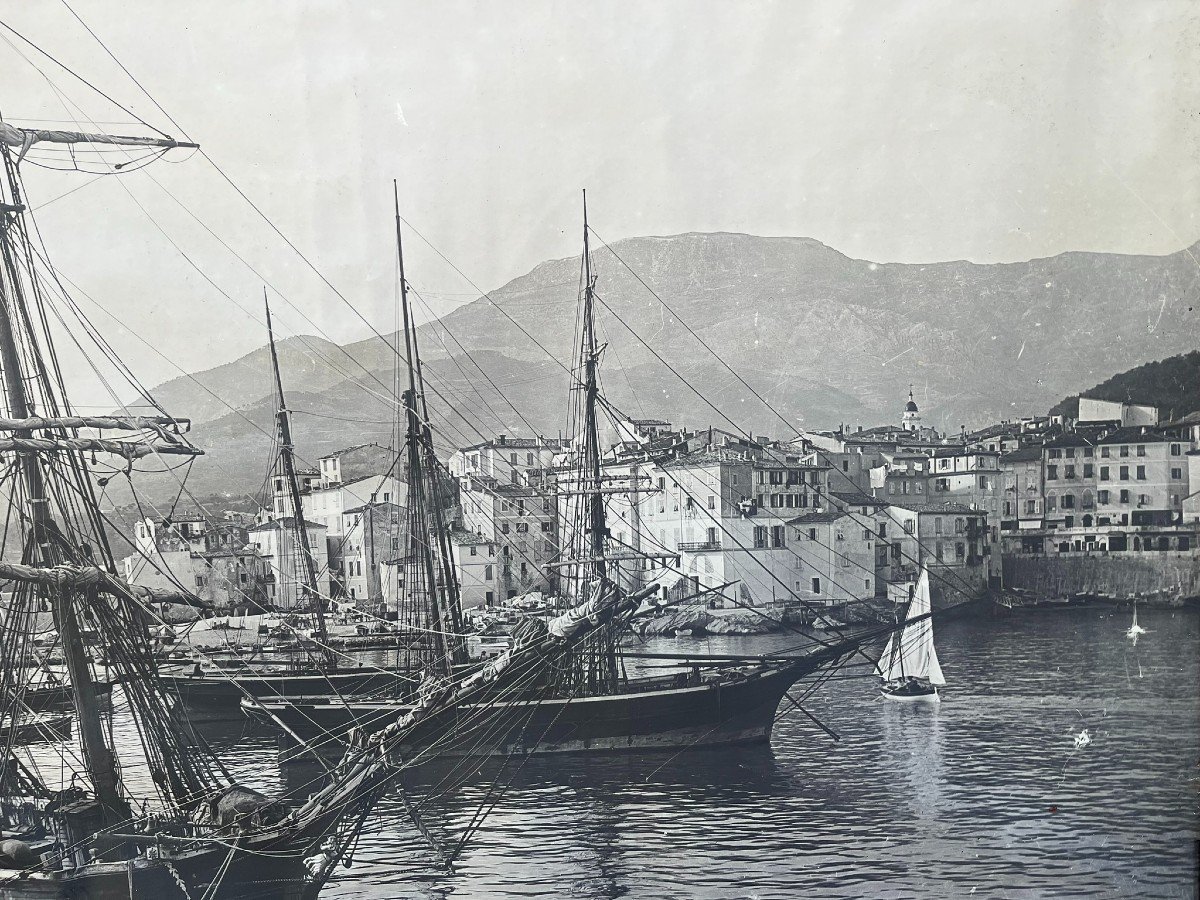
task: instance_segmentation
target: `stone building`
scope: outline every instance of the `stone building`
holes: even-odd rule
[[[293,610],[303,603],[303,586],[307,577],[301,542],[291,517],[281,519],[273,519],[248,528],[249,541],[256,547],[258,554],[268,562],[271,578],[267,589],[268,602],[276,609]],[[317,590],[324,598],[332,595],[332,580],[329,567],[324,525],[313,522],[305,522],[304,527],[317,578]]]
[[[394,558],[404,545],[406,529],[406,508],[390,502],[374,502],[343,510],[338,537],[327,539],[336,549],[331,558],[337,561],[331,563],[340,574],[342,596],[352,602],[369,609],[380,604],[382,596],[380,567],[384,560]]]
[[[448,468],[451,474],[457,478],[468,476],[479,476],[494,479],[497,484],[508,484],[515,485],[527,483],[529,472],[548,469],[553,465],[555,456],[569,447],[569,440],[540,437],[533,438],[518,438],[500,434],[496,438],[456,450],[448,460]]]
[[[1038,446],[1030,446],[1000,456],[1000,463],[1003,494],[1000,523],[1002,535],[1007,532],[1010,537],[1020,537],[1021,532],[1036,532],[1044,527],[1044,492],[1042,448]],[[1030,536],[1031,541],[1041,541],[1038,536]]]
[[[617,547],[627,547],[632,561],[623,565],[624,576],[634,585],[657,577],[663,567],[679,571],[705,588],[735,582],[738,602],[759,605],[793,601],[832,603],[875,596],[873,524],[850,527],[847,515],[833,508],[829,489],[831,467],[804,460],[803,454],[775,445],[735,442],[729,446],[711,446],[671,458],[615,461],[604,470],[610,479],[620,474],[639,488],[633,495],[617,493],[609,503],[608,529]],[[803,518],[807,522],[799,532],[793,524]]]
[[[332,574],[332,589],[335,596],[350,597],[348,578],[359,578],[353,589],[360,598],[366,586],[365,576],[349,576],[343,551],[347,544],[345,527],[354,520],[343,515],[348,511],[375,504],[388,504],[403,509],[407,503],[407,486],[396,470],[396,455],[392,449],[378,444],[371,443],[351,446],[320,457],[317,470],[298,474],[305,520],[323,526],[326,544],[325,551]],[[278,519],[292,516],[291,494],[285,478],[277,472],[273,477],[273,495],[272,517]],[[362,559],[355,559],[355,572]]]
[[[251,544],[247,527],[235,522],[212,523],[200,516],[180,516],[169,520],[149,518],[138,521],[135,526],[135,553],[121,560],[126,580],[135,584],[165,589],[182,589],[194,593],[221,611],[250,611],[263,608],[270,603],[271,570],[268,564]]]
[[[546,488],[502,482],[485,475],[469,475],[460,479],[459,495],[463,528],[497,547],[497,577],[492,586],[500,600],[535,590],[554,592],[557,588],[557,577],[549,565],[560,556],[559,523],[554,495]]]
[[[924,504],[892,503],[878,511],[877,539],[887,544],[888,567],[885,574],[887,583],[900,584],[915,580],[922,564],[929,569],[931,590],[935,603],[943,606],[980,596],[988,588],[989,576],[986,553],[989,535],[987,513],[954,501]]]
[[[455,528],[448,532],[455,573],[459,586],[462,610],[495,605],[499,602],[498,583],[500,579],[497,545],[473,532]],[[405,569],[406,557],[400,556],[383,561],[380,565],[382,608],[378,612],[391,620],[402,619],[407,612],[405,605]]]

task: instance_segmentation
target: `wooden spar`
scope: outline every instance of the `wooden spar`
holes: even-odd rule
[[[619,494],[652,494],[661,492],[662,489],[656,488],[594,488],[562,489],[556,492],[560,495],[577,496],[585,496]]]
[[[190,419],[176,419],[162,416],[148,417],[82,416],[32,416],[24,419],[16,419],[0,417],[0,432],[7,431],[53,429],[68,429],[83,428],[138,431],[143,430],[152,430],[168,439],[190,430],[191,423]]]
[[[548,563],[544,564],[544,568],[567,568],[573,566],[600,563],[607,561],[616,562],[649,559],[679,559],[679,553],[660,553],[639,551],[635,553],[611,553],[593,557],[586,557]]]
[[[97,567],[63,564],[47,567],[32,566],[14,563],[0,562],[0,581],[13,581],[63,589],[94,588],[103,593],[152,603],[178,603],[200,608],[208,608],[212,605],[196,595],[131,584]]]
[[[411,317],[403,251],[402,230],[398,198],[398,185],[394,180],[393,185],[397,256],[402,320],[409,387],[402,398],[406,414],[406,441],[407,475],[411,515],[408,523],[410,559],[419,560],[416,575],[424,580],[422,587],[428,594],[431,619],[437,625],[433,630],[442,675],[450,674],[454,662],[465,662],[465,650],[460,641],[450,648],[445,634],[461,632],[461,626],[456,620],[454,602],[457,589],[451,559],[440,560],[451,608],[444,608],[438,595],[437,562],[429,538],[429,521],[420,513],[435,513],[434,526],[442,556],[446,556],[443,540],[444,525],[436,510],[439,501],[432,474],[424,471],[423,440],[428,434],[428,412],[424,402],[415,332]]]
[[[294,460],[294,449],[282,383],[269,306],[264,287],[264,301],[271,359],[278,402],[276,417],[280,438],[280,458],[292,503],[293,518],[304,564],[303,574],[305,581],[304,587],[315,615],[318,639],[324,654],[332,661],[332,653],[328,646],[328,636],[322,600],[318,592],[314,559],[310,547]]]
[[[77,615],[78,594],[65,584],[52,591],[53,617],[72,686],[72,694],[79,725],[80,743],[95,796],[109,822],[128,818],[130,808],[121,795],[116,759],[105,738],[104,726]],[[15,335],[13,311],[22,308],[21,284],[15,277],[9,287],[0,276],[0,357],[9,416],[17,421],[30,418],[30,407],[21,355]],[[47,563],[60,560],[64,549],[56,544],[53,535],[58,530],[50,512],[50,503],[40,463],[35,454],[21,453],[16,460],[24,484],[31,532],[30,550],[35,558]],[[0,216],[0,245],[6,262],[13,260],[10,225],[12,213]],[[13,432],[16,439],[32,440],[32,431],[24,429]]]
[[[18,165],[23,161],[30,148],[37,143],[44,142],[60,144],[88,143],[127,146],[137,146],[158,147],[166,150],[176,148],[200,149],[197,143],[185,141],[178,141],[170,137],[158,138],[55,130],[18,128],[0,120],[0,143],[19,149],[16,161]]]
[[[196,456],[203,455],[203,450],[184,444],[173,444],[157,445],[89,437],[56,438],[34,437],[0,438],[0,451],[37,452],[103,452],[122,456],[128,459],[135,459],[154,454],[166,454]]]
[[[593,277],[591,272],[586,197],[586,189],[583,193],[583,246],[585,277],[584,311],[583,315],[585,367],[585,453],[593,484],[600,485],[602,477],[596,410],[598,392],[597,363],[598,354],[595,337],[593,299]],[[604,560],[606,528],[603,497],[594,491],[588,500],[590,546],[595,574],[601,581],[607,576]]]

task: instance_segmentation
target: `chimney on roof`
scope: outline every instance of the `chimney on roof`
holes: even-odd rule
[[[505,444],[507,435],[502,433],[498,435],[497,442],[499,444]]]

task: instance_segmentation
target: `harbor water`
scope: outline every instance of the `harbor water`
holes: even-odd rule
[[[914,706],[882,701],[863,668],[843,670],[803,704],[841,739],[835,741],[784,702],[771,746],[668,754],[536,757],[502,766],[497,761],[432,767],[406,780],[405,790],[430,835],[449,853],[482,807],[494,807],[458,854],[451,871],[438,866],[398,798],[389,796],[369,822],[348,869],[340,869],[322,898],[607,898],[976,897],[1196,897],[1200,731],[1200,612],[1140,609],[1139,620],[1148,631],[1135,645],[1125,635],[1131,613],[1112,607],[1012,613],[1001,618],[939,623],[936,640],[948,684],[941,704]],[[279,764],[274,736],[244,722],[205,727],[236,775],[265,791],[299,790],[321,774],[317,764]],[[633,649],[673,652],[758,653],[797,643],[794,635],[654,639]]]

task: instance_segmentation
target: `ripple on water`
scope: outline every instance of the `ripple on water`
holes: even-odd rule
[[[834,680],[806,705],[843,737],[834,743],[797,715],[780,720],[771,748],[698,752],[676,756],[535,758],[528,761],[449,875],[434,868],[397,800],[386,800],[360,845],[353,868],[341,871],[322,896],[338,898],[663,898],[889,898],[1194,897],[1196,800],[1200,615],[1192,612],[1140,610],[1148,634],[1133,648],[1124,637],[1125,617],[1079,610],[982,622],[955,622],[938,629],[938,647],[949,684],[942,704],[931,709],[879,702],[868,679]],[[448,841],[458,836],[488,792],[491,773],[486,766],[480,776],[423,808],[428,828]],[[262,772],[262,736],[234,737],[229,756],[236,770],[269,786],[304,781],[297,774]],[[796,643],[793,637],[690,640],[687,647],[718,652],[762,652]],[[1086,727],[1093,742],[1076,751],[1072,737]],[[666,638],[657,648],[678,653],[680,642]]]

